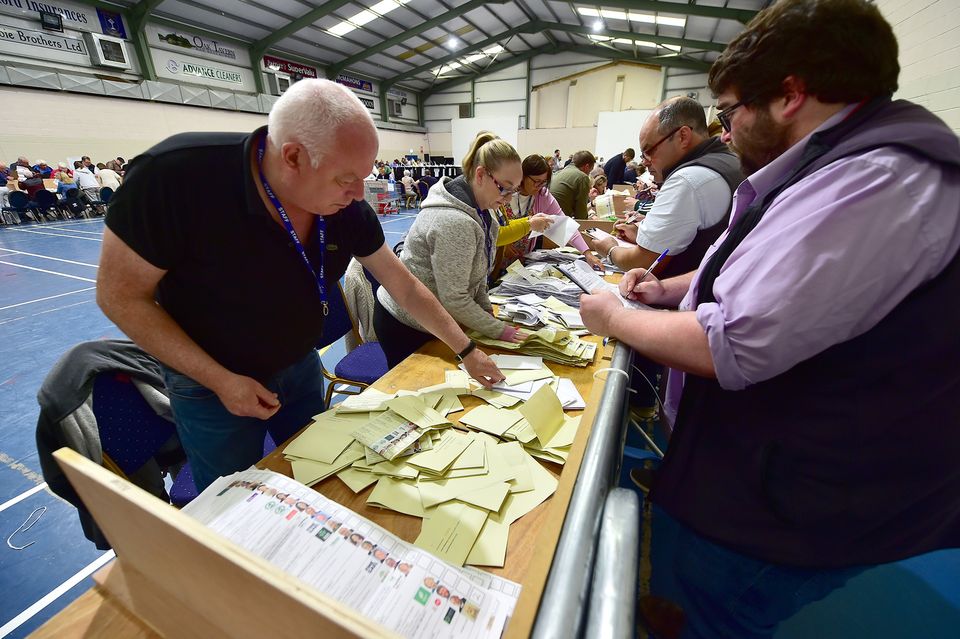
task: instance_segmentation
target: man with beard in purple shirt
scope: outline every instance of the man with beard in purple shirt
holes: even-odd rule
[[[941,120],[917,104],[891,100],[899,72],[896,40],[889,24],[868,0],[784,0],[759,13],[714,64],[709,75],[726,141],[738,152],[747,180],[736,190],[729,228],[707,252],[697,271],[659,282],[638,269],[624,275],[620,293],[651,304],[679,305],[678,312],[629,311],[610,293],[582,297],[581,315],[590,332],[616,337],[647,357],[671,367],[665,410],[674,431],[650,493],[656,513],[676,529],[668,569],[676,579],[681,614],[657,636],[771,638],[780,622],[869,567],[960,544],[960,440],[951,430],[960,420],[960,142]]]

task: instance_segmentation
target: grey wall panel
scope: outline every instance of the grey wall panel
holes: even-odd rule
[[[275,102],[277,101],[278,97],[265,94],[260,94],[258,95],[260,102],[260,111],[264,113],[268,113],[272,107]]]
[[[52,89],[61,90],[60,80],[57,73],[29,68],[21,68],[9,67],[8,71],[11,84],[19,86],[46,89]]]
[[[145,93],[149,99],[162,102],[167,102],[181,104],[183,101],[179,85],[171,83],[156,81],[145,81],[144,84]]]
[[[113,97],[119,97],[141,99],[146,98],[141,84],[133,84],[121,82],[117,82],[108,80],[103,80],[104,87],[107,95]]]
[[[211,89],[209,90],[210,106],[222,109],[237,110],[237,105],[236,94],[226,91],[218,91]]]
[[[0,65],[0,84],[10,84],[10,78],[6,67]]]
[[[60,73],[59,76],[61,87],[66,91],[93,94],[104,95],[105,91],[102,80],[88,76],[77,75],[65,73]]]
[[[211,106],[211,98],[209,90],[205,88],[193,87],[186,85],[181,85],[181,93],[184,104],[199,106]]]
[[[241,111],[254,112],[259,113],[261,110],[260,103],[257,95],[243,94],[238,94],[235,96],[236,102],[236,108]]]

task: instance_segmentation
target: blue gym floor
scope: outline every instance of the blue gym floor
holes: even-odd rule
[[[121,337],[120,332],[95,305],[94,286],[103,227],[100,219],[0,228],[0,528],[5,540],[38,508],[46,508],[35,525],[10,540],[17,546],[33,543],[22,550],[13,550],[6,542],[0,549],[0,637],[24,637],[92,585],[89,575],[109,559],[82,536],[75,509],[45,490],[37,459],[34,434],[38,412],[35,395],[50,366],[70,347],[80,341]],[[957,637],[960,625],[960,551],[943,551],[865,572],[825,600],[810,606],[785,624],[776,639],[843,639],[903,637]],[[416,210],[381,218],[389,246],[397,243],[412,223]],[[342,354],[342,347],[331,349],[325,358],[332,365]],[[626,475],[631,460],[625,459],[622,485],[630,486]],[[641,447],[640,441],[631,434],[627,445]],[[663,578],[654,572],[653,581]]]

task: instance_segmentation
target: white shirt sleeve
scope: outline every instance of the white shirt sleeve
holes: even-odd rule
[[[701,166],[689,166],[681,169],[670,175],[660,190],[652,207],[638,226],[637,244],[648,251],[660,253],[669,248],[672,256],[681,253],[691,244],[698,230],[712,226],[721,220],[729,208],[732,196],[731,190],[724,179],[715,171]]]

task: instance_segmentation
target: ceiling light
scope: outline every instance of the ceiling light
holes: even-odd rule
[[[599,31],[603,29],[603,23],[602,21],[598,19],[593,23],[592,27],[593,31]]]
[[[364,25],[378,18],[378,15],[369,10],[365,10],[358,13],[349,19],[350,22],[359,27]]]
[[[458,44],[458,40],[454,37],[450,37],[447,42],[446,44],[447,48],[451,49],[455,49],[456,48]]]
[[[357,28],[356,26],[347,21],[342,21],[333,27],[327,30],[328,33],[337,37],[340,37],[353,30]]]

